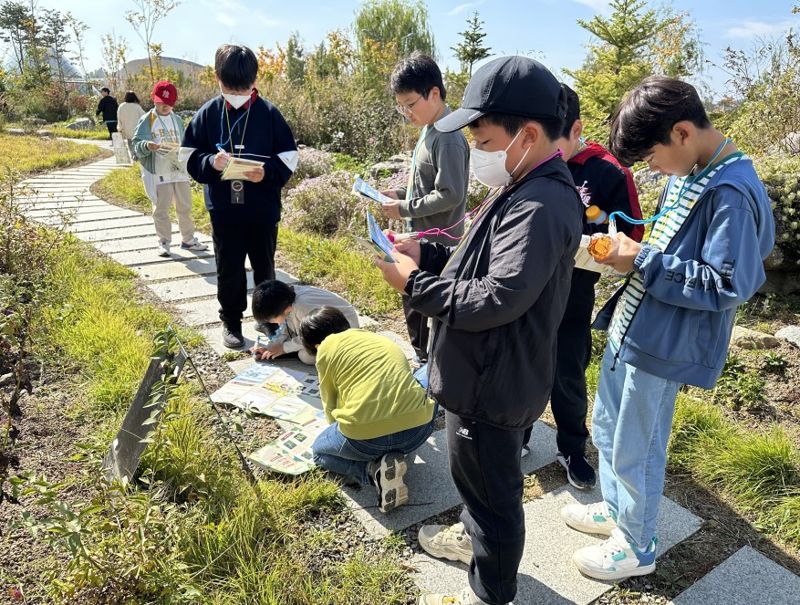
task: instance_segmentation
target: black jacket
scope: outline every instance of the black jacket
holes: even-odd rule
[[[225,120],[225,102],[221,95],[204,104],[193,117],[185,132],[182,146],[196,148],[188,160],[187,169],[192,178],[204,185],[205,204],[213,224],[247,224],[253,222],[275,224],[279,222],[281,214],[281,190],[293,173],[279,157],[281,153],[296,151],[297,147],[291,130],[278,109],[260,96],[253,102],[247,117],[247,106],[238,109],[228,108],[228,116]],[[218,153],[217,143],[222,144],[227,152],[233,151],[244,158],[264,162],[265,177],[258,183],[244,181],[244,205],[231,205],[231,183],[220,179],[221,173],[213,167],[214,156]],[[228,129],[229,123],[234,132],[231,138]],[[245,149],[236,149],[242,143]]]
[[[117,122],[117,116],[118,104],[116,99],[110,95],[106,95],[100,99],[96,112],[96,116],[102,114],[104,122]]]
[[[561,159],[552,159],[509,188],[479,216],[459,246],[450,249],[439,244],[423,243],[420,270],[412,273],[405,287],[413,309],[435,320],[430,354],[429,377],[431,393],[446,410],[467,418],[505,428],[522,429],[529,426],[541,415],[549,398],[555,366],[556,334],[566,305],[574,259],[581,237],[583,208],[567,166]]]

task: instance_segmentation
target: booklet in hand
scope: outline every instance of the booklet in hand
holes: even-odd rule
[[[220,177],[223,180],[249,180],[245,173],[252,171],[255,168],[264,166],[264,162],[245,159],[238,157],[231,157],[225,167]]]
[[[373,215],[367,211],[367,226],[370,239],[368,240],[358,237],[355,238],[365,249],[369,253],[373,253],[377,252],[382,257],[385,262],[397,262],[392,255],[393,246],[379,226]]]
[[[379,204],[385,204],[394,201],[393,199],[381,193],[376,189],[370,185],[360,177],[357,177],[353,185],[353,192],[362,195]]]

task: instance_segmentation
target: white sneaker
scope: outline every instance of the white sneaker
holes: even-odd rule
[[[427,553],[436,558],[459,561],[467,565],[472,561],[473,549],[470,536],[465,531],[463,523],[457,523],[451,526],[439,525],[425,525],[420,528],[418,534],[418,541],[420,545]]]
[[[167,257],[171,256],[170,249],[170,242],[160,241],[157,247],[158,256]]]
[[[486,605],[486,602],[477,597],[470,587],[466,586],[458,595],[438,594],[430,594],[419,596],[418,605]]]
[[[398,452],[390,452],[376,461],[370,462],[368,466],[368,472],[378,494],[378,507],[381,512],[386,513],[408,502],[408,489],[403,479],[408,467],[405,456]]]
[[[621,580],[634,576],[646,575],[655,571],[656,539],[652,540],[645,551],[635,550],[625,537],[622,531],[616,528],[607,540],[597,545],[585,547],[576,551],[573,556],[573,561],[581,572],[590,577],[601,580]]]
[[[204,251],[208,250],[208,245],[199,241],[195,236],[190,241],[181,243],[181,248],[184,249],[194,251]]]
[[[606,503],[601,501],[601,502],[585,505],[577,503],[565,505],[561,510],[560,514],[565,523],[572,528],[585,533],[596,534],[610,536],[613,530],[617,528],[617,524]]]

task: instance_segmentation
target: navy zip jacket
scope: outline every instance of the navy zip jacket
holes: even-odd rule
[[[210,214],[212,224],[245,224],[255,222],[275,225],[281,218],[281,189],[291,177],[292,171],[283,159],[296,153],[296,144],[290,128],[277,108],[259,96],[241,108],[233,109],[229,104],[227,121],[224,112],[226,103],[221,95],[208,101],[199,109],[186,129],[182,146],[196,148],[188,160],[187,169],[192,178],[204,185],[205,204]],[[264,162],[265,177],[258,183],[244,181],[244,205],[231,205],[231,182],[220,180],[221,173],[213,167],[214,156],[218,153],[217,144],[221,144],[226,151],[242,158]],[[228,122],[234,132],[229,137]],[[244,149],[235,147],[244,144]],[[250,115],[246,116],[249,107]]]
[[[447,410],[462,417],[509,429],[526,429],[540,416],[548,401],[554,377],[556,354],[556,336],[567,302],[574,259],[581,238],[583,206],[567,166],[559,157],[543,164],[508,188],[478,217],[458,247],[450,248],[434,243],[421,243],[421,269],[412,273],[405,287],[413,309],[435,320],[429,366],[429,386],[432,396]]]

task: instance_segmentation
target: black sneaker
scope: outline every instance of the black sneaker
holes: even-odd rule
[[[223,343],[225,347],[233,349],[238,349],[243,347],[245,343],[241,329],[241,325],[233,326],[223,325]]]
[[[563,466],[567,473],[567,478],[570,484],[577,489],[586,490],[594,488],[596,484],[596,472],[584,455],[579,454],[566,456],[560,452],[557,453],[557,461]]]

